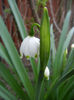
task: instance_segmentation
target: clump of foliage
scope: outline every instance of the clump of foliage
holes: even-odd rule
[[[17,50],[16,49],[12,39],[5,25],[1,16],[0,17],[0,37],[2,38],[4,45],[4,47],[0,42],[0,56],[8,63],[9,67],[5,67],[7,66],[2,62],[0,62],[0,78],[1,76],[2,80],[0,80],[0,97],[4,98],[4,100],[50,100],[69,100],[74,99],[74,47],[72,47],[70,52],[68,54],[66,51],[69,45],[71,39],[74,33],[74,27],[70,30],[68,34],[67,35],[68,30],[71,11],[68,12],[65,19],[61,34],[57,50],[55,47],[55,43],[53,29],[53,25],[50,25],[49,20],[48,11],[46,7],[44,7],[43,16],[41,22],[40,26],[39,24],[40,30],[40,57],[38,57],[38,66],[36,63],[34,58],[30,58],[30,60],[32,67],[34,75],[34,80],[33,84],[29,78],[27,71],[21,60]],[[18,27],[22,40],[24,40],[24,39],[27,35],[22,18],[16,5],[15,0],[8,0],[8,1]],[[47,65],[51,73],[50,74],[49,79],[48,81],[44,75],[44,72]],[[6,86],[7,83],[11,90],[8,90],[8,88]],[[47,70],[46,72],[48,72]],[[47,75],[49,75],[48,73]],[[13,90],[13,94],[12,92]],[[32,31],[33,33],[33,30]]]

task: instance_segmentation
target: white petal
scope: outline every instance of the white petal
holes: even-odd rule
[[[37,56],[39,51],[40,45],[40,39],[39,39],[35,37],[27,36],[23,41],[21,44],[20,51],[20,52],[23,56],[23,54],[26,56],[34,57],[34,59],[36,54]]]

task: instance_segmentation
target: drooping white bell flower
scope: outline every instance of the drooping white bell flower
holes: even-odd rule
[[[73,45],[72,43],[71,48],[74,48],[74,44]]]
[[[39,53],[40,43],[40,39],[33,36],[27,36],[23,41],[21,44],[20,50],[21,58],[23,58],[23,55],[27,57],[28,60],[30,57],[37,58]]]
[[[44,77],[48,80],[49,80],[50,72],[49,68],[48,67],[47,65],[44,72]]]

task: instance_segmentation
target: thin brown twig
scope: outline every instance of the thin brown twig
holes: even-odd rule
[[[28,0],[28,1],[30,4],[32,11],[32,13],[36,22],[40,24],[40,19],[35,8],[35,5],[34,0]]]
[[[59,9],[57,11],[55,16],[57,16],[59,13],[62,6],[64,0],[61,0],[60,2]]]
[[[25,7],[24,21],[26,19],[27,11],[28,11],[28,5],[27,5],[27,0],[25,0],[25,5],[26,7]],[[27,6],[26,5],[27,5]]]
[[[61,33],[61,30],[58,26],[55,20],[54,13],[53,12],[52,1],[53,0],[49,0],[50,8],[53,21],[54,24],[59,33]]]

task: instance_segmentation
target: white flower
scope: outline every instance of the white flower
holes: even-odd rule
[[[50,72],[49,68],[48,67],[47,65],[44,72],[44,77],[48,80],[49,80]]]
[[[74,44],[73,45],[72,43],[71,48],[74,48]]]
[[[22,59],[23,55],[27,57],[28,60],[30,57],[37,58],[37,57],[39,53],[40,43],[40,39],[33,36],[27,36],[23,41],[21,44],[20,51],[21,57]]]

